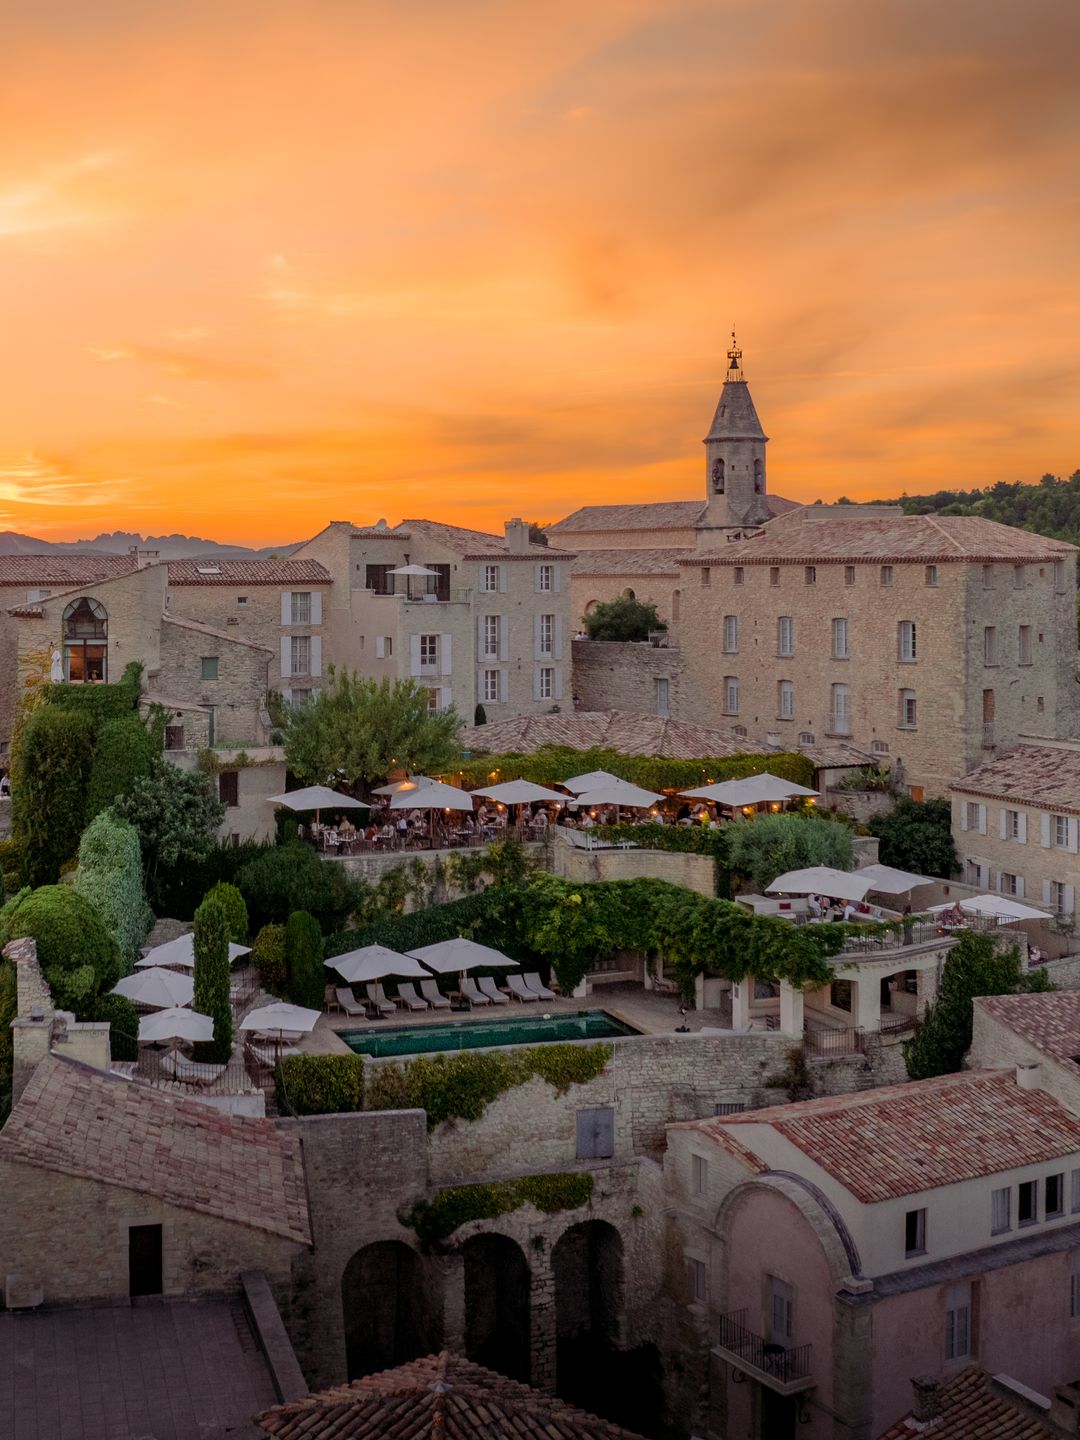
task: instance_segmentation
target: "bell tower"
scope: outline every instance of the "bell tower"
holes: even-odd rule
[[[767,501],[765,453],[767,442],[742,370],[742,355],[733,330],[725,382],[709,431],[703,442],[706,448],[706,505],[697,526],[699,548],[713,548],[736,532],[741,533],[758,529],[771,517]]]

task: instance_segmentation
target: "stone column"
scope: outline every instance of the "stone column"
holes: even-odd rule
[[[543,1252],[533,1250],[531,1269],[530,1312],[531,1385],[540,1390],[554,1393],[556,1382],[556,1358],[557,1326],[555,1296],[555,1280],[550,1258],[550,1249],[546,1246]]]
[[[881,1024],[880,976],[872,973],[867,975],[861,975],[859,979],[853,982],[852,1024],[868,1033],[879,1033]]]
[[[754,978],[748,975],[738,982],[733,982],[731,991],[732,999],[732,1030],[739,1031],[749,1028],[751,1017],[750,1003],[754,992]]]
[[[780,1030],[783,1034],[802,1038],[804,1026],[804,993],[801,986],[796,988],[789,981],[780,981]]]
[[[466,1300],[465,1296],[464,1255],[459,1248],[443,1256],[443,1347],[456,1354],[465,1356]]]

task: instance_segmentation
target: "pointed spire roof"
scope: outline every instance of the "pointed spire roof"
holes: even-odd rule
[[[706,440],[746,439],[767,440],[742,371],[742,354],[732,330],[732,346],[728,353],[729,364],[723,389]]]

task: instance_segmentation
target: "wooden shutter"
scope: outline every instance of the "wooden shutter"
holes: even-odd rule
[[[557,564],[552,564],[553,586],[554,593],[561,593],[561,567]]]
[[[500,661],[505,661],[509,659],[508,617],[504,615],[499,616],[499,652],[498,657]]]
[[[421,665],[421,642],[419,634],[415,634],[410,637],[410,673],[412,677],[418,677],[422,674]]]
[[[443,632],[440,636],[439,647],[441,676],[449,676],[452,672],[452,635]]]
[[[506,593],[507,587],[507,567],[503,565],[497,566],[498,576],[498,588],[500,593]]]
[[[1063,913],[1067,915],[1072,915],[1075,910],[1075,886],[1067,884],[1063,888]]]
[[[612,1157],[614,1150],[613,1111],[612,1107],[591,1107],[577,1111],[577,1159],[602,1159]]]
[[[1027,817],[1025,812],[1022,811],[1018,813],[1018,839],[1020,843],[1026,844],[1027,840]]]
[[[1007,811],[1003,806],[999,811],[999,826],[1000,838],[1004,839],[1007,838]]]
[[[376,658],[385,659],[385,641],[386,637],[380,635],[375,638],[375,642]]]
[[[984,804],[978,805],[978,832],[984,836],[987,832],[987,823],[988,807]]]
[[[554,621],[554,638],[553,643],[554,647],[553,658],[557,660],[561,659],[563,655],[563,616],[556,614]]]
[[[1050,848],[1051,844],[1051,816],[1044,812],[1040,814],[1040,841],[1042,848]]]
[[[439,692],[440,696],[440,710],[446,710],[450,708],[453,702],[452,689],[449,687],[441,687]]]
[[[316,625],[321,625],[323,618],[323,599],[322,592],[314,589],[311,593],[311,624]]]
[[[506,702],[508,698],[508,672],[504,669],[499,670],[499,701]]]
[[[322,636],[315,635],[310,637],[310,673],[313,677],[322,676]]]
[[[960,809],[960,827],[962,831],[966,831],[969,827],[968,814],[968,802],[964,800],[959,801]]]
[[[556,666],[554,672],[553,696],[555,700],[561,700],[563,697],[563,670],[561,666]]]
[[[280,623],[288,626],[291,622],[291,591],[282,591],[280,597]]]
[[[542,668],[538,666],[534,666],[533,673],[533,698],[536,702],[542,699],[541,688],[541,682]]]
[[[283,678],[290,677],[292,673],[291,666],[291,639],[288,635],[280,637],[280,672]]]
[[[542,618],[540,614],[535,614],[533,618],[534,659],[540,659],[543,653],[542,651],[541,630]]]
[[[1074,817],[1069,817],[1067,821],[1067,834],[1068,850],[1073,853],[1077,853],[1078,845],[1078,820]]]

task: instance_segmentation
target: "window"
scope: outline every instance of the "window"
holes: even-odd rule
[[[421,669],[433,669],[437,667],[438,661],[438,644],[439,638],[437,634],[420,634],[419,639],[419,652]]]
[[[694,1153],[692,1157],[692,1193],[699,1197],[706,1195],[708,1190],[708,1161],[703,1157]]]
[[[1023,1226],[1035,1224],[1038,1220],[1038,1179],[1021,1182],[1018,1188],[1018,1225]]]
[[[700,572],[701,582],[702,586],[707,587],[711,586],[711,569],[707,566],[703,566]]]
[[[550,592],[554,590],[554,566],[550,564],[539,564],[537,568],[537,589],[541,592]]]
[[[238,595],[236,601],[237,605],[248,605],[248,595]]]
[[[993,566],[985,563],[982,567],[982,584],[984,589],[990,589],[994,588]]]
[[[794,655],[794,619],[789,616],[779,616],[777,623],[777,652],[779,656],[789,657]]]
[[[219,800],[229,808],[236,808],[239,804],[238,784],[239,780],[239,771],[221,771],[218,776],[219,786]]]
[[[970,1282],[947,1287],[945,1295],[944,1358],[950,1360],[969,1358],[972,1353],[972,1329],[971,1322],[972,1300]]]
[[[1044,1207],[1044,1219],[1058,1218],[1064,1214],[1064,1173],[1058,1173],[1045,1178]]]
[[[778,718],[789,720],[793,718],[794,706],[794,686],[791,680],[780,680],[777,687],[777,710]]]
[[[1030,625],[1020,625],[1018,633],[1018,664],[1027,666],[1032,664],[1032,652],[1031,629]]]
[[[915,621],[901,621],[898,625],[898,652],[899,660],[903,663],[911,663],[917,660],[917,635]]]
[[[489,593],[498,591],[500,587],[499,582],[499,565],[485,565],[482,570],[482,590]]]
[[[744,567],[738,566],[733,569],[733,581],[735,585],[743,585],[744,581]]]
[[[1053,816],[1053,843],[1055,848],[1069,848],[1069,819],[1065,816]]]
[[[769,573],[769,580],[770,586],[778,587],[780,584],[780,567],[776,566],[771,566]]]
[[[391,572],[396,567],[391,564],[366,564],[366,588],[378,595],[390,595],[394,593],[395,578]]]
[[[984,665],[993,666],[997,664],[997,638],[996,627],[987,625],[984,629],[984,642],[983,646],[984,656]]]
[[[991,1233],[995,1235],[1011,1230],[1011,1187],[1006,1187],[992,1191],[992,1208]]]
[[[483,620],[482,636],[483,654],[485,658],[497,658],[499,651],[499,638],[500,624],[498,615],[484,615]]]
[[[72,683],[104,683],[107,679],[107,612],[100,602],[85,597],[69,603],[63,612],[64,668],[65,678]]]
[[[874,740],[871,745],[871,749],[874,754],[885,755],[889,754],[889,747],[888,743],[880,740]]]
[[[1020,812],[1015,810],[1003,810],[1003,817],[1004,826],[1003,831],[1003,838],[1019,841],[1021,828],[1020,823]]]
[[[938,567],[934,564],[930,564],[925,567],[924,575],[926,586],[933,588],[938,585]]]
[[[849,1012],[852,1008],[852,989],[850,980],[840,979],[833,979],[830,986],[830,1002],[834,1008]]]
[[[655,714],[665,717],[669,715],[669,680],[664,677],[658,677],[655,682]]]
[[[302,676],[309,675],[311,671],[311,638],[306,635],[295,635],[290,637],[290,660],[291,666],[290,675],[295,676]]]
[[[483,671],[483,698],[485,702],[498,702],[500,694],[500,671],[492,669]]]
[[[1013,589],[1022,589],[1026,588],[1026,565],[1022,564],[1013,564]]]
[[[731,715],[739,714],[739,682],[737,677],[727,675],[724,679],[723,698],[723,713]]]
[[[427,689],[428,703],[428,711],[432,713],[437,713],[440,709],[440,691],[438,687],[433,687]]]
[[[539,653],[544,656],[549,656],[553,654],[555,629],[555,616],[551,614],[542,614],[539,616],[538,637]]]
[[[913,729],[917,728],[917,703],[915,691],[910,689],[901,689],[899,693],[899,707],[898,728]]]
[[[794,1296],[792,1286],[775,1277],[769,1277],[771,1297],[770,1334],[771,1343],[786,1347],[790,1345],[794,1333],[793,1320],[793,1304]]]
[[[291,592],[291,625],[306,625],[311,623],[311,592]]]
[[[1080,1169],[1074,1169],[1071,1173],[1071,1212],[1075,1214],[1080,1212]]]
[[[744,1112],[746,1107],[744,1103],[740,1102],[718,1102],[714,1104],[714,1114],[717,1116],[726,1116]]]
[[[613,1128],[614,1112],[612,1107],[592,1107],[580,1109],[576,1112],[577,1146],[577,1160],[610,1158],[614,1152]]]
[[[201,658],[201,679],[205,681],[216,681],[219,677],[219,657],[213,656],[205,656]]]
[[[1069,913],[1067,893],[1068,888],[1064,882],[1054,881],[1049,881],[1047,885],[1049,902],[1055,914],[1063,916]]]
[[[51,596],[51,589],[34,588],[36,589],[27,589],[25,598],[27,603],[36,603]]]
[[[537,688],[538,694],[537,698],[549,700],[554,698],[554,669],[550,667],[542,667],[538,670],[537,681]]]
[[[999,889],[1002,894],[1015,897],[1021,893],[1018,882],[1018,878],[1015,874],[1001,871],[999,879]]]
[[[909,1257],[915,1255],[926,1254],[926,1208],[920,1208],[906,1212],[905,1219],[905,1255]]]
[[[738,615],[725,615],[723,623],[723,653],[737,653],[739,646],[739,626]]]
[[[848,622],[846,618],[833,618],[832,623],[832,655],[834,659],[849,659],[848,642]]]
[[[708,1303],[708,1274],[705,1262],[696,1257],[686,1256],[688,1303],[703,1305]]]
[[[748,734],[747,727],[740,725],[732,726],[732,735],[742,738],[746,738]]]
[[[711,473],[714,493],[721,494],[725,494],[725,460],[721,457],[717,457],[713,463]]]
[[[129,1292],[130,1297],[162,1294],[163,1290],[163,1225],[157,1224],[130,1226],[128,1230]]]
[[[798,734],[798,743],[801,745],[809,745],[815,743],[815,736],[813,732],[803,731]]]
[[[850,733],[849,695],[848,685],[844,684],[831,684],[830,689],[830,700],[829,731],[835,735],[846,735]]]
[[[172,724],[165,727],[165,750],[170,751],[184,750],[184,729],[183,725]]]
[[[845,566],[844,577],[844,582],[846,586],[854,586],[856,582],[856,568],[852,565]]]
[[[883,586],[891,586],[893,583],[893,566],[889,565],[882,565],[880,571],[880,584]]]
[[[804,569],[804,581],[806,585],[811,586],[816,584],[817,578],[817,571],[815,566],[806,566]]]

